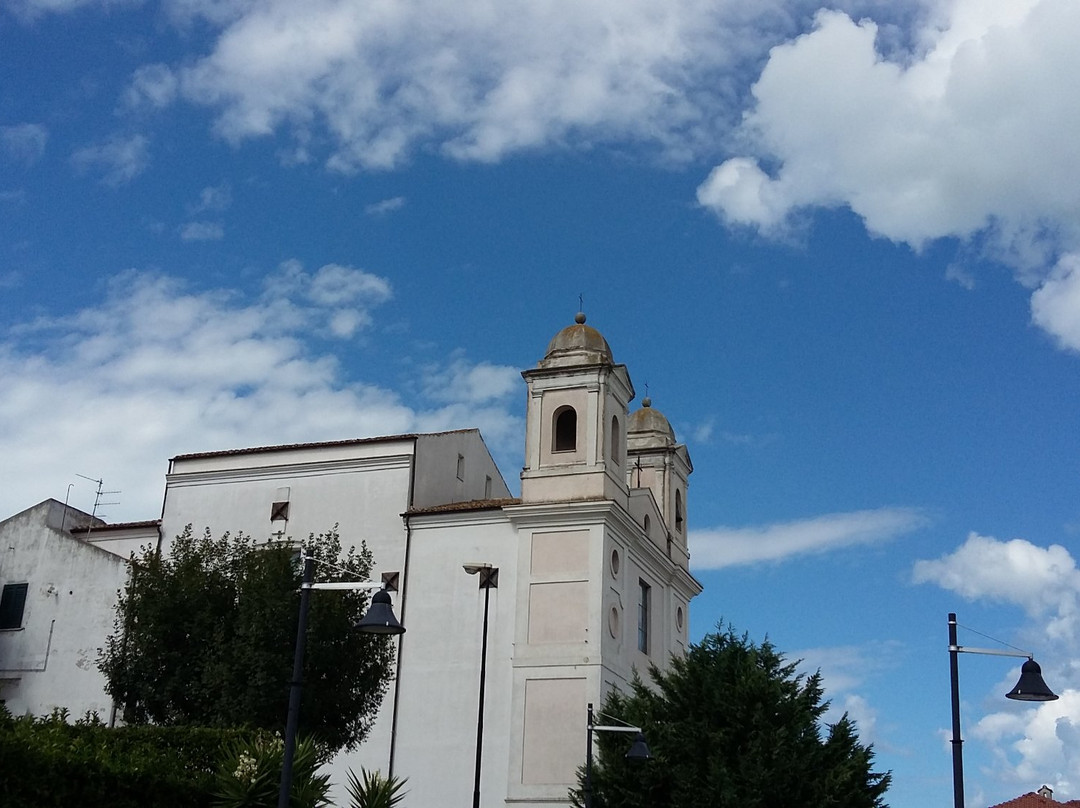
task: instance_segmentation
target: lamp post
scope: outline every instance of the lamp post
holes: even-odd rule
[[[303,570],[301,587],[297,636],[294,653],[294,663],[290,689],[288,712],[283,753],[283,765],[278,798],[278,808],[288,808],[292,778],[302,685],[303,662],[305,649],[311,590],[378,590],[373,597],[368,611],[354,627],[365,633],[389,635],[404,633],[405,629],[393,614],[389,595],[382,583],[368,582],[347,582],[313,583],[315,558],[302,552]]]
[[[473,801],[473,808],[480,808],[480,789],[485,695],[486,663],[490,590],[498,587],[498,568],[486,563],[470,563],[463,566],[466,573],[479,575],[479,588],[484,590],[484,608],[478,705]]]
[[[1025,658],[1020,677],[1015,687],[1005,697],[1014,700],[1042,702],[1055,700],[1059,697],[1050,690],[1043,679],[1040,666],[1035,662],[1031,653],[967,647],[958,645],[956,613],[949,613],[948,618],[950,665],[952,723],[952,749],[954,808],[964,808],[964,791],[961,732],[960,727],[960,707],[958,677],[958,654],[967,653]]]
[[[614,732],[635,733],[636,737],[624,757],[629,760],[640,762],[651,758],[651,753],[647,744],[641,728],[621,722],[617,725],[595,725],[593,704],[589,702],[587,716],[587,749],[585,783],[583,788],[584,808],[593,808],[592,779],[592,749],[593,733],[598,731],[605,732]],[[619,721],[619,719],[599,713],[601,717],[610,720]]]

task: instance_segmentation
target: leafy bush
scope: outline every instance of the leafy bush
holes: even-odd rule
[[[220,808],[272,808],[277,805],[284,757],[284,744],[280,737],[263,732],[250,741],[234,741],[227,746],[216,774],[213,792],[214,805]],[[298,739],[294,754],[290,802],[291,808],[317,808],[328,805],[329,776],[316,774],[319,764],[319,750],[311,738]]]
[[[407,782],[407,778],[399,778],[393,775],[388,778],[383,777],[379,771],[369,771],[361,767],[361,777],[359,778],[350,770],[347,775],[347,789],[351,799],[350,808],[393,808],[401,802],[406,794],[400,791]]]
[[[6,808],[68,806],[73,804],[108,805],[117,808],[145,808],[149,806],[204,807],[208,802],[224,742],[241,737],[238,731],[183,727],[107,727],[93,714],[68,725],[66,711],[59,710],[44,718],[14,717],[0,707],[0,804]]]
[[[274,731],[287,712],[299,612],[301,567],[291,542],[260,544],[245,535],[194,536],[189,525],[164,556],[151,547],[135,558],[131,577],[118,602],[114,633],[109,636],[98,664],[107,680],[107,691],[123,706],[125,723],[183,726],[244,727]],[[300,722],[302,734],[315,733],[330,751],[357,746],[368,734],[393,671],[394,648],[390,638],[353,631],[353,626],[365,612],[369,596],[363,591],[330,591],[311,598]],[[343,553],[336,528],[305,540],[304,549],[315,558],[320,581],[365,580],[371,576],[372,556],[365,546]]]

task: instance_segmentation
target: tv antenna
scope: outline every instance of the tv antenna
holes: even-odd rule
[[[118,490],[111,490],[107,491],[103,489],[103,479],[96,479],[80,474],[76,474],[77,477],[96,483],[96,488],[94,505],[91,514],[92,520],[100,518],[104,520],[105,514],[98,514],[98,510],[100,506],[118,505],[120,501],[108,502],[102,501],[103,497],[123,493]],[[87,535],[89,535],[89,531],[92,526],[92,521],[90,526],[88,526]]]

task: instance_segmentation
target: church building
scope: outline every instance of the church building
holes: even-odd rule
[[[565,803],[584,759],[587,703],[601,703],[606,693],[688,647],[689,603],[702,588],[689,572],[687,544],[687,485],[693,464],[665,417],[646,399],[631,413],[635,392],[626,366],[615,362],[607,340],[580,315],[554,337],[537,366],[522,372],[528,393],[521,495],[513,498],[477,429],[187,454],[170,459],[160,521],[126,526],[94,525],[75,519],[65,538],[127,555],[134,541],[156,541],[163,550],[187,526],[298,540],[336,525],[345,547],[366,542],[374,557],[374,576],[389,581],[396,614],[408,631],[397,639],[396,672],[369,738],[356,751],[339,755],[330,774],[340,788],[346,767],[376,769],[408,779],[408,805],[468,805],[473,794],[478,721],[482,715],[481,805],[531,808]],[[49,584],[24,565],[10,582],[5,564],[0,584],[29,584],[22,620],[32,645],[39,593]],[[0,523],[4,545],[18,546],[15,517]],[[486,630],[485,699],[480,703],[481,653]],[[19,712],[17,685],[3,691],[10,709]],[[13,664],[0,631],[0,669]]]

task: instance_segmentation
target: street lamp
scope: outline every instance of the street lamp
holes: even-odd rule
[[[279,790],[278,808],[288,808],[292,780],[296,738],[298,727],[303,667],[310,597],[311,590],[378,590],[372,598],[368,612],[354,626],[361,632],[386,635],[403,634],[405,629],[393,614],[390,597],[383,583],[367,582],[343,582],[313,583],[315,558],[301,551],[303,566],[297,635],[294,654],[294,664],[290,690],[287,722],[284,743],[282,772]]]
[[[613,732],[636,733],[635,739],[624,757],[629,760],[639,762],[647,760],[652,757],[641,728],[627,724],[618,719],[599,712],[598,716],[608,720],[619,721],[619,725],[595,725],[593,703],[588,703],[587,730],[587,749],[585,782],[583,790],[584,802],[584,808],[592,808],[592,741],[594,732]]]
[[[1035,662],[1031,653],[967,647],[957,645],[957,624],[955,612],[948,614],[950,665],[952,722],[952,750],[954,801],[954,808],[964,808],[964,792],[958,673],[958,653],[967,653],[1025,658],[1020,677],[1015,687],[1005,697],[1015,700],[1040,702],[1056,700],[1058,696],[1051,691],[1043,679],[1040,666]]]
[[[470,563],[463,566],[465,572],[471,575],[479,574],[479,588],[485,591],[484,608],[478,706],[473,802],[473,808],[480,808],[480,791],[485,693],[486,661],[490,591],[498,586],[498,568],[486,563]]]

